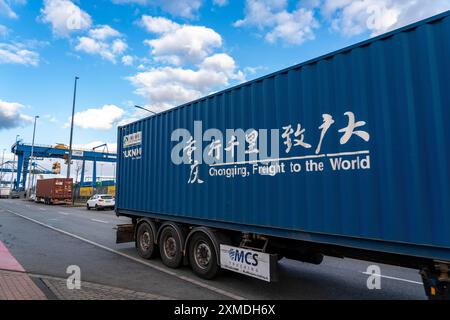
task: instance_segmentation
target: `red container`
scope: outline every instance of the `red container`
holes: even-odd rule
[[[71,178],[67,179],[63,178],[54,178],[52,179],[47,179],[37,180],[36,191],[36,201],[40,202],[42,201],[47,204],[70,203],[72,200],[72,189],[73,179]]]

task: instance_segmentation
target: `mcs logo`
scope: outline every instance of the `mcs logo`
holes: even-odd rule
[[[258,253],[246,252],[242,250],[234,249],[230,249],[229,252],[229,256],[232,261],[243,263],[246,263],[247,265],[256,266],[258,265]]]

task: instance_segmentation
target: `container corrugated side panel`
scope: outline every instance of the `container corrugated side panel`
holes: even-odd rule
[[[158,214],[225,222],[237,225],[265,227],[268,233],[296,238],[296,232],[434,247],[450,249],[450,180],[449,165],[450,127],[450,60],[450,19],[447,13],[441,17],[362,44],[239,86],[132,124],[119,129],[118,209],[151,214]],[[335,122],[322,143],[323,153],[337,153],[355,150],[370,150],[371,171],[316,172],[303,175],[256,176],[230,179],[208,177],[208,165],[202,165],[200,172],[205,183],[201,185],[188,185],[189,165],[175,166],[170,159],[172,130],[183,127],[193,133],[194,121],[202,121],[204,131],[210,128],[279,129],[287,125],[300,123],[306,129],[305,140],[315,148],[320,134],[321,117],[323,113],[332,114]],[[364,128],[372,137],[367,144],[354,135],[346,145],[339,144],[340,134],[337,130],[348,125],[344,112],[354,111],[357,121],[366,121]],[[137,161],[125,159],[120,155],[123,135],[143,130],[142,159]],[[288,156],[305,154],[305,150],[297,149]]]

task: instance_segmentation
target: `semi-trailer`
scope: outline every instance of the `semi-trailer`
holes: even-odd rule
[[[36,183],[36,195],[35,202],[43,202],[46,204],[67,204],[72,202],[72,197],[73,179],[71,178],[68,179],[64,178],[53,178],[49,179],[38,179]]]
[[[188,263],[198,276],[211,280],[223,268],[268,281],[275,281],[277,261],[283,257],[316,264],[321,263],[323,256],[347,257],[419,269],[426,293],[432,299],[449,299],[450,229],[450,11],[439,15],[317,58],[219,92],[118,128],[118,155],[116,202],[116,215],[132,217],[132,224],[117,226],[117,242],[134,242],[140,255],[149,259],[159,254],[165,266],[176,268]]]

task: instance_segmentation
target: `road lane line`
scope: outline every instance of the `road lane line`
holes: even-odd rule
[[[246,300],[245,298],[236,294],[230,292],[201,282],[190,278],[186,276],[180,275],[174,272],[158,266],[151,263],[129,255],[125,253],[116,250],[95,242],[82,237],[63,230],[41,222],[37,220],[28,217],[19,213],[7,209],[7,213],[8,212],[19,217],[47,228],[82,241],[90,244],[97,247],[116,254],[129,259],[136,262],[147,266],[159,271],[190,283],[203,288],[207,289],[211,291],[236,300]]]
[[[92,221],[102,223],[108,224],[110,222],[106,221],[97,219],[89,219]]]
[[[47,211],[47,209],[43,208],[37,208],[42,211]]]
[[[416,284],[421,285],[423,285],[423,283],[421,282],[405,279],[390,276],[375,274],[374,274],[364,271],[366,272],[359,271],[363,274],[371,276],[377,276],[383,278],[400,281]]]
[[[59,211],[58,213],[62,215],[65,215],[66,216],[71,214],[65,212]]]

